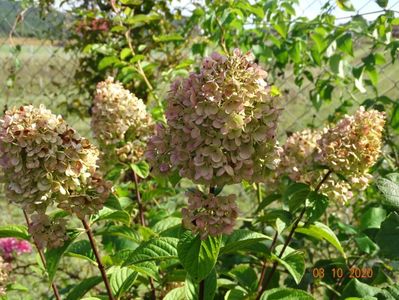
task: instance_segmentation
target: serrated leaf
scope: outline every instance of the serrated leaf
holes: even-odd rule
[[[296,283],[297,284],[299,284],[305,272],[305,266],[304,253],[300,251],[294,251],[282,257],[281,259],[274,255],[272,255],[272,259],[277,261],[283,266],[284,266],[291,275]]]
[[[184,287],[180,287],[173,289],[167,293],[163,299],[164,300],[186,300],[185,287],[183,286]]]
[[[71,244],[68,248],[65,254],[67,256],[69,256],[87,260],[93,263],[96,263],[96,259],[94,255],[94,253],[88,240],[81,240]]]
[[[150,168],[148,164],[144,161],[141,161],[135,164],[132,164],[130,165],[132,170],[136,173],[139,177],[144,179],[148,177],[150,170]]]
[[[115,269],[111,276],[110,281],[111,288],[114,295],[119,298],[124,292],[128,291],[133,284],[136,279],[138,275],[139,274],[135,271],[127,267],[115,267]]]
[[[254,270],[252,266],[248,265],[241,264],[234,267],[229,273],[238,283],[241,286],[245,288],[250,293],[256,291],[258,281],[257,279],[257,275]]]
[[[99,214],[93,221],[93,223],[104,220],[120,222],[128,226],[129,226],[130,222],[131,222],[130,215],[129,213],[123,210],[120,210],[114,211],[107,208],[103,208],[99,213]]]
[[[11,237],[23,239],[29,241],[30,239],[30,235],[29,235],[27,227],[23,225],[3,225],[5,226],[0,226],[0,238],[9,237]]]
[[[180,240],[177,247],[178,257],[184,268],[192,278],[194,282],[198,282],[207,277],[215,265],[218,257],[221,243],[221,237],[213,237],[209,236],[207,239],[203,240],[200,239],[199,235],[194,236],[191,232],[187,231],[183,235]]]
[[[73,242],[77,237],[80,234],[77,232],[73,232],[69,234],[69,236],[68,240],[63,243],[65,244],[61,247],[52,249],[48,249],[45,253],[46,265],[46,270],[48,274],[50,282],[52,282],[54,278],[56,272],[61,259],[68,248]]]
[[[100,276],[95,276],[83,280],[72,289],[68,294],[66,298],[66,300],[73,300],[80,299],[90,290],[101,282],[102,282],[102,277]]]
[[[204,280],[204,296],[203,300],[213,300],[216,292],[217,286],[217,275],[215,269],[213,269],[210,273]],[[186,298],[184,299],[198,300],[199,296],[199,283],[197,283],[193,282],[193,281],[189,275],[187,277],[186,275],[185,286],[185,294]]]
[[[289,186],[284,194],[284,198],[288,203],[289,208],[290,212],[294,212],[300,208],[306,201],[310,193],[310,189],[309,186],[303,183],[294,183]]]
[[[166,237],[158,237],[150,240],[142,244],[130,254],[123,265],[126,266],[143,262],[170,259],[177,258],[177,249],[178,239],[174,238]]]
[[[312,205],[307,208],[308,222],[312,223],[316,221],[323,215],[327,208],[329,203],[329,201],[328,197],[322,194],[313,191],[309,194],[308,198]]]
[[[399,209],[399,173],[392,173],[386,176],[389,178],[379,178],[377,181],[377,186],[382,193],[384,194],[385,198],[385,204],[395,207],[397,209]]]
[[[309,225],[305,227],[298,227],[295,231],[315,238],[321,240],[325,240],[335,247],[342,255],[346,260],[346,255],[340,243],[340,242],[333,231],[326,225],[319,222],[315,222],[314,224]]]
[[[272,238],[260,233],[252,231],[245,229],[239,229],[234,231],[231,235],[223,236],[222,242],[222,246],[220,249],[220,254],[231,253],[240,250],[244,250],[253,244],[265,240],[272,240]]]
[[[276,288],[265,291],[261,296],[260,300],[315,300],[311,295],[302,290],[295,289],[289,288]]]

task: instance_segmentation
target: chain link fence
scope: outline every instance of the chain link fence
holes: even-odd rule
[[[0,62],[2,69],[0,76],[0,107],[4,108],[8,106],[31,103],[37,104],[42,103],[56,112],[61,113],[58,104],[71,99],[76,95],[76,91],[72,83],[74,72],[78,66],[78,58],[76,54],[63,50],[66,41],[65,24],[69,17],[67,12],[55,12],[38,21],[39,9],[33,8],[21,9],[20,4],[7,0],[0,0]],[[325,122],[327,116],[332,113],[342,102],[333,100],[329,105],[323,105],[320,111],[316,111],[311,102],[309,92],[314,88],[314,83],[306,82],[300,87],[295,85],[293,72],[287,72],[287,76],[276,84],[284,91],[286,100],[280,129],[281,135],[285,137],[285,132],[299,130],[310,124],[318,126]],[[379,86],[380,95],[385,95],[394,99],[396,98],[399,79],[396,75],[398,70],[397,63],[392,63],[391,56],[386,56],[384,63],[378,66]],[[338,88],[333,91],[333,99],[352,97],[358,105],[373,94],[369,89],[364,94],[347,89]],[[310,11],[314,12],[325,4],[326,0],[302,1],[306,4],[298,11],[299,15],[307,16]],[[354,65],[358,64],[362,53],[367,47],[362,41],[356,40],[353,42],[355,53]],[[367,11],[368,6],[375,0],[364,1],[353,15],[371,15],[375,12]],[[85,133],[89,132],[89,119],[78,123],[77,127]],[[399,9],[399,1],[390,0],[388,9]],[[343,22],[351,21],[350,17],[342,17],[337,20]]]

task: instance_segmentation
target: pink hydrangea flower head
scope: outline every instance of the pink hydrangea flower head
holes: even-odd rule
[[[235,222],[238,215],[238,209],[235,201],[236,197],[235,195],[221,196],[217,196],[211,193],[205,194],[198,190],[190,191],[185,194],[188,196],[188,207],[182,209],[183,221],[184,227],[200,234],[201,239],[205,239],[209,236],[217,236],[221,234],[231,234],[234,228]]]
[[[15,254],[31,253],[32,249],[30,243],[24,240],[22,240],[14,238],[0,238],[0,254],[5,260],[9,260],[13,259]]]
[[[269,169],[274,167],[276,156],[276,132],[277,120],[280,113],[277,95],[264,79],[267,74],[253,61],[254,57],[250,53],[242,54],[238,49],[230,56],[226,57],[216,53],[204,59],[199,73],[191,73],[188,78],[175,81],[170,88],[166,112],[167,126],[161,126],[157,128],[156,135],[150,140],[146,157],[154,167],[155,172],[164,173],[177,169],[182,177],[186,177],[197,183],[215,186],[240,182],[244,180],[251,182],[258,182],[262,180]]]

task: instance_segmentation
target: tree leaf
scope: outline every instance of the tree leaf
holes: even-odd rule
[[[97,217],[93,220],[93,223],[104,220],[120,222],[128,226],[129,226],[130,222],[131,222],[130,215],[129,213],[123,210],[118,210],[114,211],[107,208],[103,208],[99,213]]]
[[[379,250],[379,249],[378,245],[373,242],[367,235],[363,234],[359,235],[361,236],[355,237],[355,241],[358,246],[359,250],[372,256],[376,254]]]
[[[314,298],[309,294],[302,290],[295,289],[289,288],[273,288],[275,289],[266,290],[262,295],[260,299],[261,300],[314,300]]]
[[[178,34],[171,34],[169,35],[153,36],[153,40],[156,42],[166,42],[177,41],[181,41],[185,39],[180,35]]]
[[[309,195],[310,191],[310,190],[309,186],[303,183],[294,183],[289,186],[283,195],[285,200],[289,203],[288,204],[290,212],[294,212],[300,208],[306,201]]]
[[[132,170],[140,177],[144,179],[148,177],[150,170],[150,168],[148,164],[144,161],[141,161],[135,164],[132,164],[130,165]]]
[[[272,240],[272,238],[257,232],[251,231],[247,229],[239,229],[234,231],[231,235],[223,236],[222,242],[222,246],[220,249],[220,254],[231,253],[240,250],[244,250],[253,244],[265,240]]]
[[[309,193],[308,200],[313,204],[307,208],[308,222],[312,223],[318,220],[324,213],[328,206],[329,202],[329,201],[328,197],[322,194],[313,191]]]
[[[27,227],[23,225],[3,225],[5,226],[0,226],[0,238],[9,237],[11,237],[23,239],[29,241],[30,239],[30,235],[29,235]]]
[[[355,10],[350,0],[336,0],[337,6],[341,9],[345,11],[353,11]]]
[[[183,235],[178,244],[177,249],[179,259],[184,268],[192,278],[194,282],[198,282],[207,277],[215,265],[218,257],[221,243],[221,237],[213,237],[209,236],[207,239],[203,240],[200,239],[199,235],[194,236],[190,231],[186,231]]]
[[[256,291],[257,285],[258,284],[257,275],[254,270],[253,267],[248,264],[242,264],[234,267],[228,274],[235,278],[239,285],[245,288],[250,293]]]
[[[216,292],[217,286],[217,275],[214,267],[212,270],[204,280],[204,300],[213,300]],[[195,283],[189,275],[187,275],[185,283],[185,293],[186,299],[197,300],[198,300],[199,290],[199,283]]]
[[[113,293],[116,297],[120,297],[124,292],[128,291],[133,284],[136,279],[138,275],[139,274],[135,271],[127,267],[121,267],[117,266],[111,276],[110,281],[111,288]]]
[[[399,215],[395,212],[391,212],[385,220],[381,225],[381,227],[376,236],[376,242],[380,248],[383,255],[388,258],[397,259],[399,256]]]
[[[68,294],[66,298],[66,300],[73,300],[80,299],[90,290],[101,282],[102,282],[102,277],[100,276],[94,276],[83,280],[72,289]]]
[[[376,0],[376,3],[382,8],[386,8],[386,7],[388,4],[389,0]]]
[[[69,238],[64,244],[62,247],[52,249],[48,249],[45,253],[46,263],[46,270],[48,274],[50,282],[52,282],[54,278],[56,272],[60,261],[62,257],[67,250],[68,248],[77,237],[80,234],[77,232],[73,232],[69,234]]]
[[[167,293],[163,299],[164,300],[186,300],[185,287],[183,286],[184,287],[180,287],[173,289]]]
[[[385,197],[385,201],[384,202],[388,205],[395,207],[397,209],[399,209],[399,173],[392,173],[388,175],[387,174],[387,178],[379,178],[377,181],[377,186],[382,193],[383,193]]]
[[[156,14],[147,14],[149,15],[142,14],[138,14],[131,17],[130,16],[127,20],[126,18],[126,23],[130,25],[133,25],[133,29],[134,27],[138,27],[143,25],[146,23],[152,22],[156,20],[160,19],[160,16]]]
[[[356,279],[351,279],[345,287],[342,293],[342,295],[341,299],[345,299],[351,297],[362,297],[373,296],[381,292],[383,290],[382,289],[368,285],[368,284],[363,283]],[[381,299],[385,299],[387,298],[383,298]]]
[[[351,56],[353,56],[353,38],[351,34],[350,33],[346,33],[337,39],[337,45],[338,49]]]
[[[119,59],[117,57],[113,56],[108,56],[101,59],[98,65],[98,70],[103,70],[110,66],[115,64],[115,63],[119,62]]]
[[[272,259],[277,261],[286,268],[288,272],[292,275],[296,284],[299,284],[305,272],[305,266],[304,253],[300,251],[294,251],[282,257],[282,259],[281,259],[274,255],[272,255]]]
[[[314,224],[309,225],[305,227],[297,227],[296,232],[311,236],[317,239],[321,240],[325,240],[335,247],[342,255],[346,260],[346,255],[338,239],[333,231],[327,226],[326,225],[319,222],[315,222]]]

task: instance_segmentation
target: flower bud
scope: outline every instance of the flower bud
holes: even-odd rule
[[[235,195],[221,196],[217,196],[211,193],[205,194],[197,190],[195,191],[190,191],[185,194],[188,196],[188,207],[182,209],[183,220],[183,224],[187,229],[191,229],[194,233],[199,233],[201,238],[202,239],[206,239],[208,235],[213,236],[217,236],[221,234],[231,234],[238,214],[238,209],[236,203],[235,204],[236,197]]]

